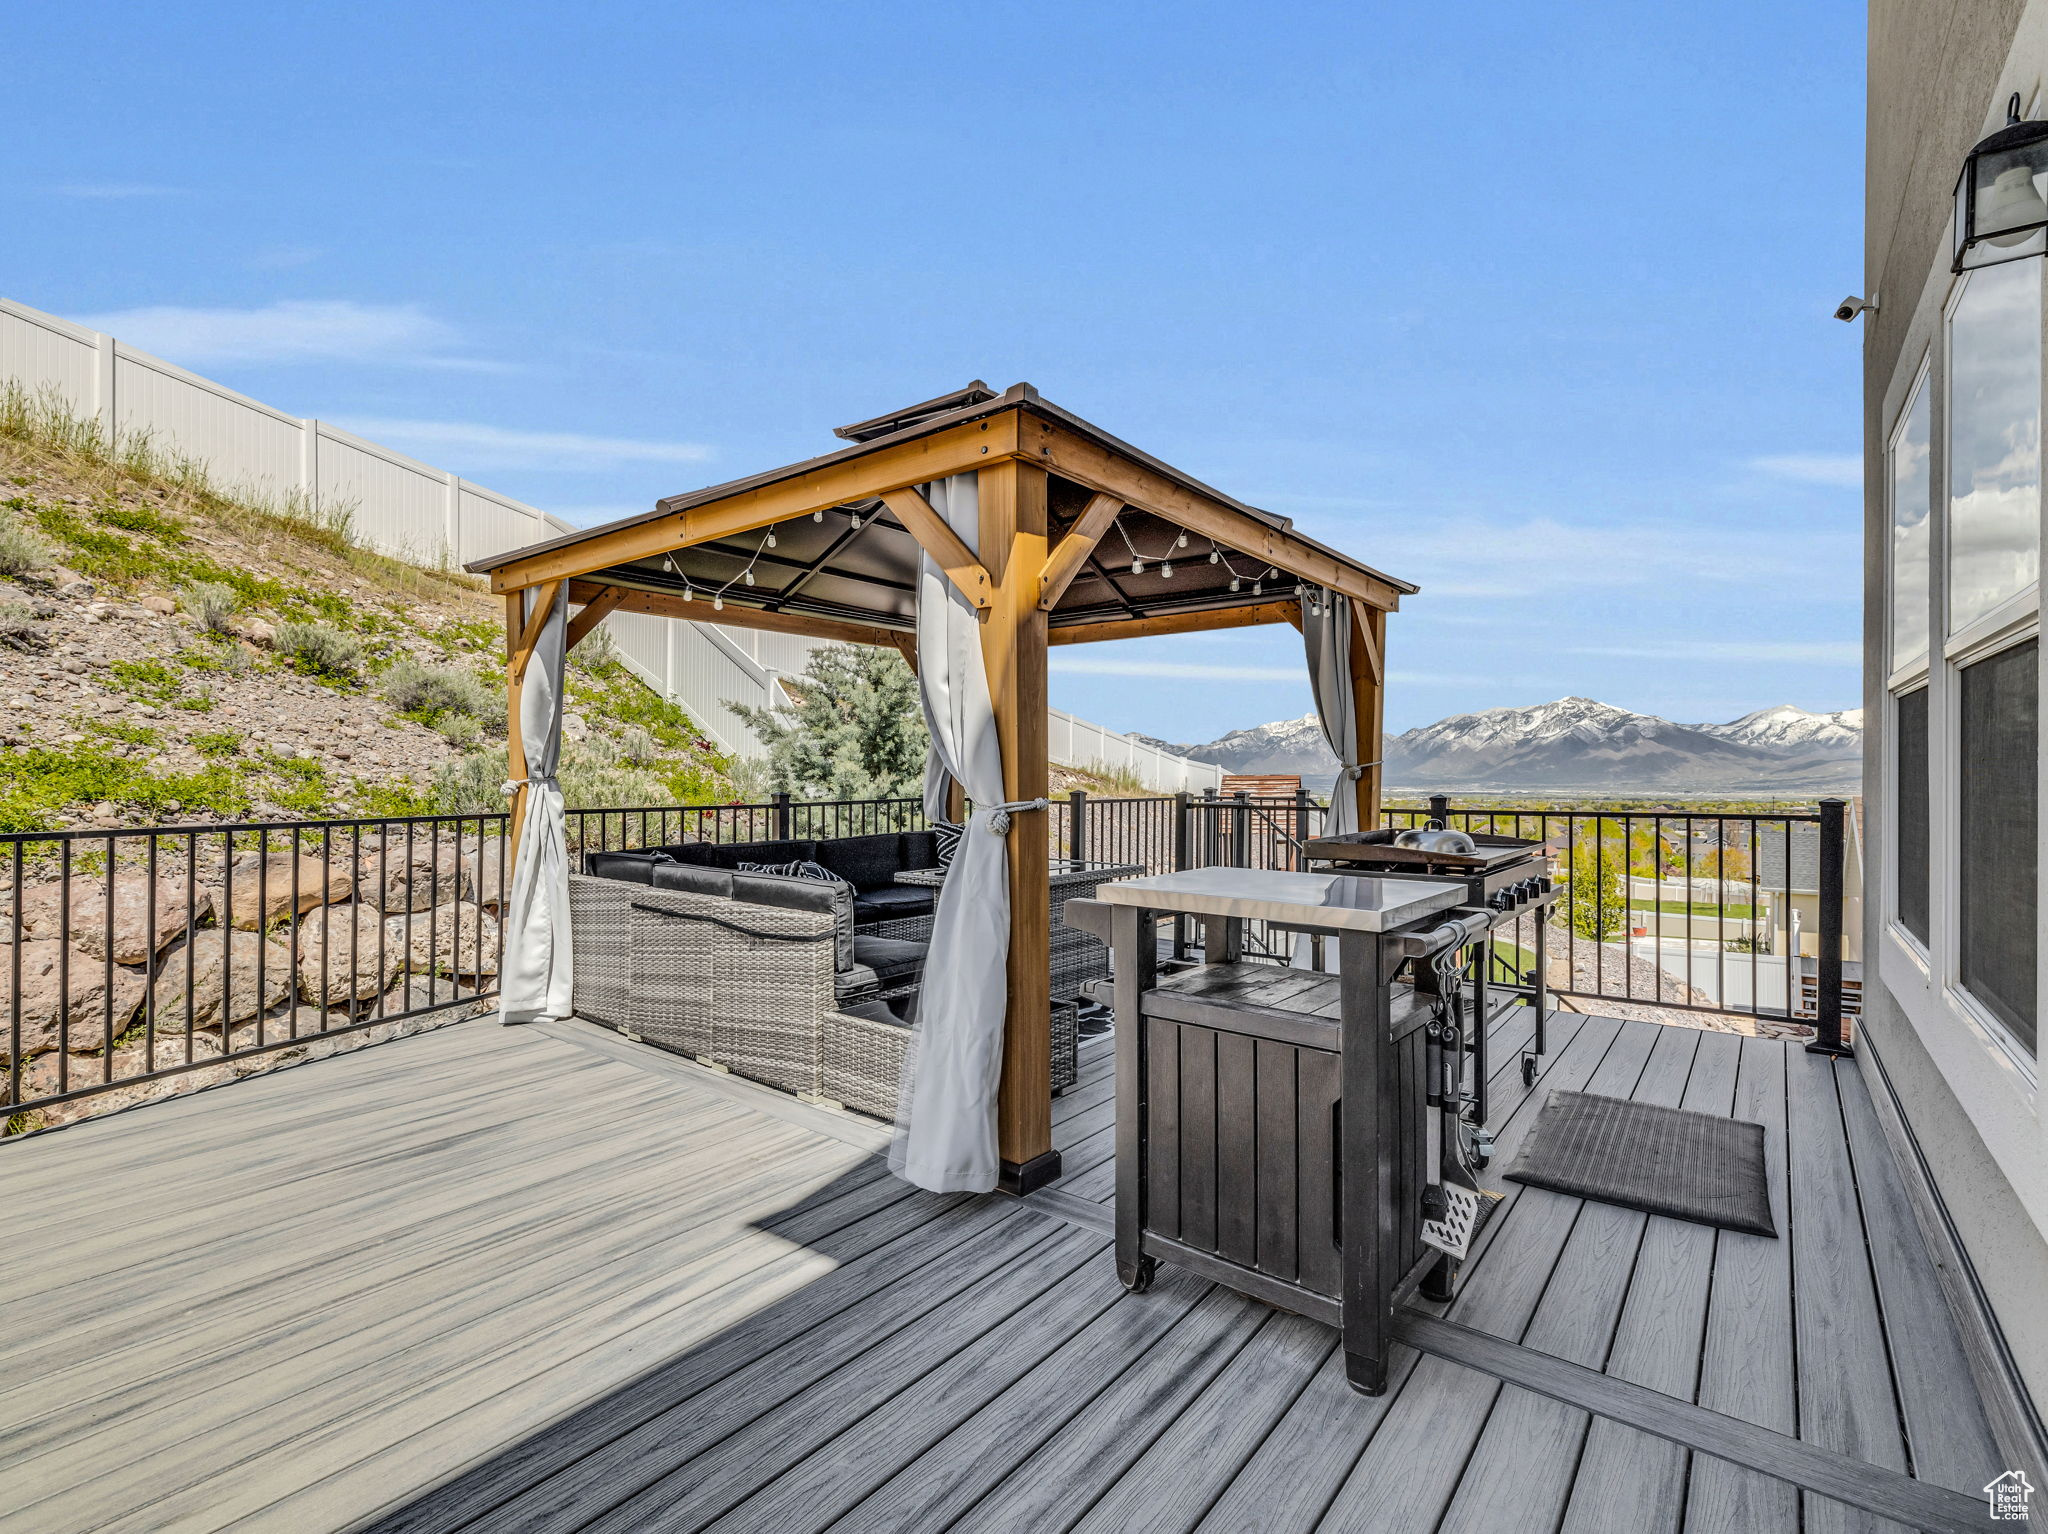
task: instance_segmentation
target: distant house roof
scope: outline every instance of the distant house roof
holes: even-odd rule
[[[1818,825],[1795,823],[1785,827],[1766,825],[1759,828],[1754,866],[1757,882],[1766,890],[1788,890],[1793,892],[1814,893],[1819,889],[1820,833]]]

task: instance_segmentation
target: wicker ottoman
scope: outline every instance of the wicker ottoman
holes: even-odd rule
[[[880,1003],[825,1013],[818,1031],[821,1096],[883,1120],[894,1120],[898,1107],[899,1082],[910,1039],[910,1029]]]
[[[775,907],[687,893],[637,890],[632,912],[633,990],[629,1003],[629,1024],[643,1039],[725,1068],[743,1077],[797,1094],[819,1091],[819,1021],[834,1004],[833,917],[823,912]]]

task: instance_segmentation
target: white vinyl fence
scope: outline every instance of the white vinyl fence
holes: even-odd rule
[[[316,419],[294,417],[89,328],[0,297],[0,381],[53,397],[79,418],[97,418],[117,437],[145,433],[163,449],[205,465],[216,486],[262,501],[349,511],[353,534],[371,548],[430,567],[456,566],[573,530],[572,523]],[[776,678],[801,671],[815,640],[616,613],[606,621],[623,660],[643,681],[684,706],[718,746],[737,754],[758,756],[761,745],[727,705],[775,706],[788,701]],[[1220,773],[1054,710],[1051,716],[1054,759],[1084,766],[1098,760],[1131,767],[1155,788],[1198,790],[1220,783]]]

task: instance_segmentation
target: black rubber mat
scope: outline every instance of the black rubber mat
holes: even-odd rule
[[[1556,1091],[1541,1111],[1518,1157],[1502,1175],[1525,1184],[1642,1211],[1762,1236],[1775,1236],[1766,1175],[1764,1128],[1757,1123],[1593,1094]]]

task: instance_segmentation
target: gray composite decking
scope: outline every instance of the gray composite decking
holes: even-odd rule
[[[1350,1393],[1332,1331],[1173,1271],[1142,1297],[1121,1294],[1110,1257],[1112,1082],[1100,1047],[1054,1112],[1067,1175],[1032,1200],[919,1194],[885,1174],[880,1128],[717,1076],[581,1023],[508,1031],[485,1019],[0,1147],[0,1534],[73,1530],[1025,1530],[1753,1531],[1897,1528],[1850,1507],[1446,1360],[1403,1350],[1385,1398]],[[1856,1070],[1772,1041],[1559,1014],[1534,1094],[1519,1081],[1520,1013],[1496,1026],[1496,1112],[1503,1166],[1549,1088],[1569,1086],[1755,1118],[1767,1125],[1780,1241],[1736,1235],[1509,1184],[1447,1319],[1526,1349],[1972,1495],[2000,1469],[1956,1336]]]

